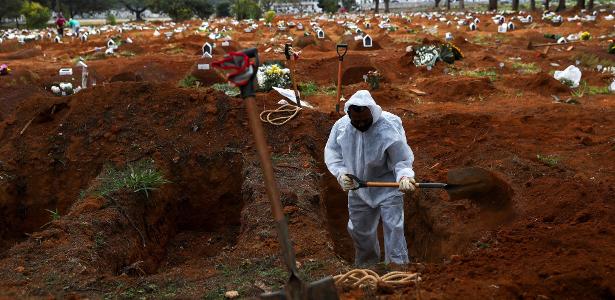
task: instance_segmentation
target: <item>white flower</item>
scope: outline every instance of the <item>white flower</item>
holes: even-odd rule
[[[72,83],[60,83],[59,86],[60,84],[60,89],[65,91],[69,89],[70,89],[74,88],[72,87]]]

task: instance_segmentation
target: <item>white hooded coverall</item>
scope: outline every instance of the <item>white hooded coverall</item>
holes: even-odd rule
[[[325,162],[330,172],[339,180],[343,174],[353,174],[365,181],[399,182],[403,176],[414,178],[412,167],[414,156],[407,142],[401,119],[395,115],[381,110],[367,90],[359,90],[345,104],[346,114],[351,105],[368,106],[373,118],[372,126],[365,132],[358,131],[351,123],[348,115],[341,118],[334,124],[325,148]],[[404,233],[403,194],[396,188],[373,188],[367,187],[349,191],[348,198],[349,219],[347,229],[353,240],[356,252],[355,264],[359,266],[370,265],[380,262],[380,247],[377,235],[377,226],[381,217],[383,222],[385,250],[385,263],[405,264],[409,261]]]

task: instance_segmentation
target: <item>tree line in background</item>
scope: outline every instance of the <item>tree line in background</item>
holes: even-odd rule
[[[234,16],[240,19],[260,17],[261,9],[258,2],[251,0],[40,0],[36,1],[26,0],[0,0],[0,20],[16,20],[23,15],[26,19],[26,26],[33,28],[39,28],[46,27],[54,12],[61,12],[65,18],[69,18],[91,14],[107,12],[111,10],[125,9],[133,13],[137,21],[143,20],[142,14],[147,10],[157,13],[164,13],[174,20],[180,21],[190,19],[195,16],[204,19],[214,14],[221,17]]]
[[[65,17],[104,12],[114,9],[125,9],[134,14],[137,21],[142,20],[142,15],[147,9],[153,12],[166,14],[171,18],[178,21],[190,19],[195,16],[204,19],[214,14],[220,17],[232,16],[237,19],[260,18],[263,12],[271,9],[274,3],[278,2],[298,4],[301,0],[184,0],[38,0],[38,2],[30,0],[0,0],[0,23],[3,19],[16,20],[22,15],[26,17],[26,26],[33,28],[45,27],[52,16],[52,11],[62,12]],[[353,0],[341,0],[341,7],[338,0],[318,0],[318,6],[328,13],[334,13],[342,9],[349,11],[353,9],[357,3]],[[576,0],[576,9],[593,9],[595,0]],[[390,11],[390,0],[374,0],[374,10],[377,14],[380,9],[380,2],[383,1],[385,14]],[[464,0],[444,0],[447,9],[451,9],[451,2],[458,1],[459,9],[465,9]],[[557,12],[566,9],[566,0],[552,0],[558,1]],[[496,10],[498,6],[498,0],[489,0],[488,6],[490,10]],[[512,10],[519,11],[519,0],[512,0]],[[530,10],[536,10],[536,0],[530,0]],[[545,8],[549,7],[551,0],[541,0]],[[443,0],[434,0],[437,9]]]

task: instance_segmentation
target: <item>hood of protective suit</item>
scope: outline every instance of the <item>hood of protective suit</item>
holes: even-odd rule
[[[350,98],[345,104],[344,110],[346,114],[348,114],[348,110],[351,105],[364,106],[368,107],[372,115],[373,120],[371,124],[375,124],[379,119],[382,113],[382,108],[378,105],[377,105],[375,101],[367,90],[360,90],[350,97]]]

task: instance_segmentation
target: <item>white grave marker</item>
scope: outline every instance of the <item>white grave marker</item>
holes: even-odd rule
[[[202,50],[203,56],[208,55],[209,55],[210,58],[213,54],[213,46],[207,42],[203,45]]]
[[[82,78],[81,87],[82,89],[87,87],[88,71],[88,67],[81,59],[77,64],[77,66],[81,66],[82,68]]]
[[[320,39],[324,39],[325,35],[324,31],[320,29],[317,32],[317,37]]]
[[[59,75],[62,76],[71,76],[73,75],[73,71],[72,68],[63,68],[59,70]]]
[[[363,38],[363,47],[370,48],[371,48],[373,43],[372,44],[372,39],[369,35],[365,35]]]

